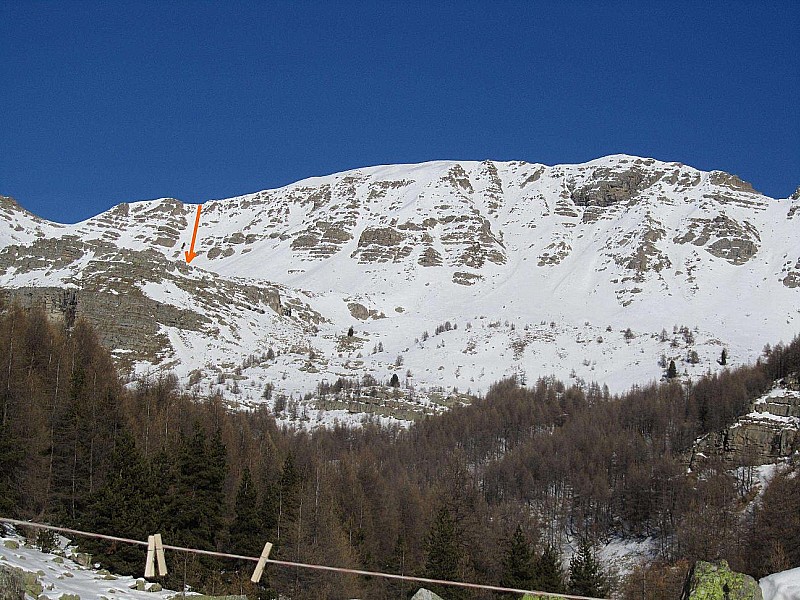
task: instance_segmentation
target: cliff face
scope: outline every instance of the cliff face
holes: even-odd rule
[[[692,461],[701,461],[713,456],[720,457],[727,463],[733,465],[757,465],[773,463],[791,456],[800,449],[800,386],[797,376],[788,377],[768,393],[754,402],[749,413],[741,418],[726,430],[708,435],[698,441],[693,451]]]

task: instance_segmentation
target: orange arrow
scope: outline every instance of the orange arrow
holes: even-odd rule
[[[197,233],[200,219],[201,211],[201,205],[198,205],[196,217],[192,239],[190,249],[189,251],[185,251],[185,257],[187,264],[191,262],[198,254],[194,250]]]

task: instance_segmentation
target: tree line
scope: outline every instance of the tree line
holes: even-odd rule
[[[697,436],[726,427],[777,379],[800,370],[800,340],[773,347],[758,364],[709,375],[688,386],[673,381],[636,388],[615,397],[594,384],[582,388],[544,377],[527,388],[512,378],[494,384],[483,399],[405,428],[375,425],[302,432],[277,427],[267,405],[251,411],[232,410],[221,396],[201,397],[185,393],[174,376],[165,374],[122,385],[110,357],[88,325],[80,320],[69,331],[48,321],[43,313],[11,306],[0,317],[0,394],[3,402],[0,429],[0,513],[137,539],[160,531],[168,544],[257,556],[267,539],[275,544],[272,557],[295,561],[586,594],[614,589],[627,598],[671,596],[682,568],[693,560],[726,558],[735,568],[758,576],[800,563],[800,524],[785,516],[787,498],[800,498],[800,477],[780,476],[766,490],[757,509],[742,511],[746,501],[730,467],[711,461],[701,471],[687,472],[687,453]],[[170,572],[164,584],[179,589],[186,583],[210,593],[243,592],[254,598],[405,598],[417,589],[408,583],[269,567],[261,587],[248,583],[253,564],[168,554]],[[597,561],[596,546],[614,536],[651,537],[658,545],[658,559],[637,569],[627,581],[614,581]],[[145,556],[139,547],[80,540],[81,545],[112,571],[140,575]],[[436,591],[446,598],[498,598],[490,593],[445,589]],[[560,554],[566,543],[577,549],[569,568]]]

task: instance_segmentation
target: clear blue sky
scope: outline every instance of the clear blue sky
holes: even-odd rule
[[[525,2],[497,1],[141,2],[44,2],[0,0],[0,194],[11,195],[35,214],[63,222],[79,221],[121,202],[169,196],[193,203],[281,186],[305,177],[369,165],[442,159],[518,159],[549,164],[583,161],[611,153],[635,154],[736,173],[770,196],[787,197],[800,183],[800,1],[778,2]]]

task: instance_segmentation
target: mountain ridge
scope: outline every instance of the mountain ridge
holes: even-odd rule
[[[298,397],[315,391],[321,382],[369,374],[382,382],[395,372],[424,399],[429,390],[480,392],[502,376],[557,376],[609,384],[616,391],[660,377],[663,358],[676,359],[688,376],[717,368],[714,358],[725,346],[734,361],[754,360],[768,341],[791,338],[800,328],[800,270],[799,199],[768,199],[735,175],[624,155],[614,155],[575,165],[548,166],[520,161],[436,161],[411,165],[383,165],[306,179],[281,188],[204,203],[193,264],[184,262],[197,205],[168,199],[124,203],[72,226],[42,220],[7,198],[0,205],[0,284],[9,298],[47,305],[52,315],[64,314],[54,297],[61,288],[76,289],[78,306],[116,303],[158,327],[106,335],[121,364],[140,373],[154,369],[174,369],[185,384],[216,389],[254,404],[266,384]],[[112,329],[110,308],[83,311],[83,316]],[[152,340],[147,351],[131,343],[143,336]],[[259,359],[271,346],[278,355],[272,362]],[[456,327],[430,335],[448,320]]]

